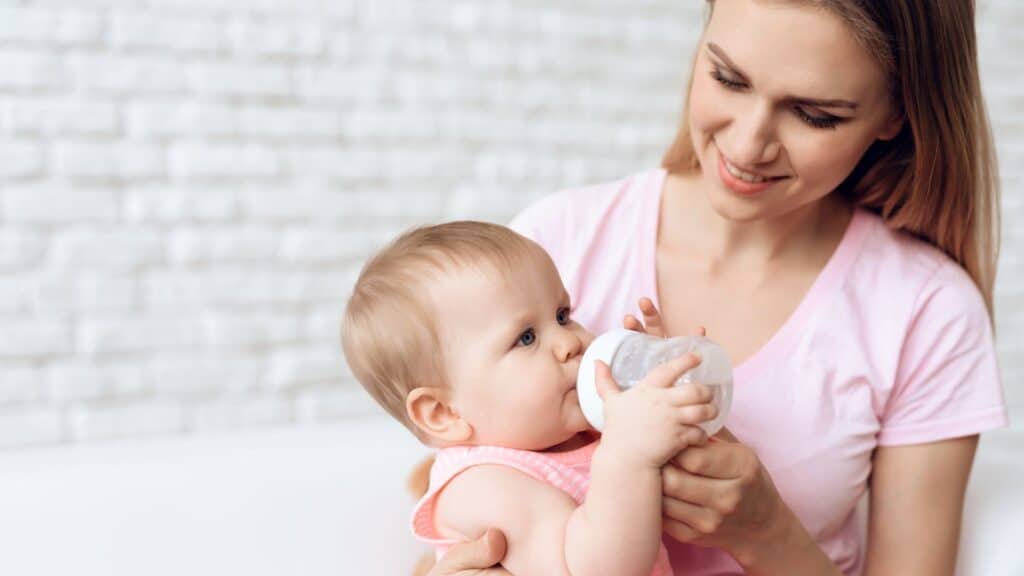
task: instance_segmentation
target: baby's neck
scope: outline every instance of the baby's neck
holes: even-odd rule
[[[577,449],[594,441],[594,437],[588,433],[584,432],[576,434],[567,440],[561,443],[543,450],[543,452],[566,452]]]

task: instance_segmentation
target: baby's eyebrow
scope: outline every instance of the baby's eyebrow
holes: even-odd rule
[[[501,327],[500,332],[505,339],[512,339],[518,336],[525,328],[529,327],[530,317],[529,313],[525,312],[511,316],[508,322],[501,322]]]

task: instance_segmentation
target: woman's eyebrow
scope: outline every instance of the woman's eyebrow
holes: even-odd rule
[[[840,99],[819,99],[788,95],[784,99],[788,101],[824,108],[845,108],[856,110],[859,104],[848,100]],[[744,81],[749,83],[748,77],[734,64],[721,47],[714,43],[709,41],[706,47],[727,66]]]
[[[709,41],[707,45],[708,50],[710,51],[721,60],[735,73],[739,76],[741,76],[744,81],[748,80],[747,76],[740,70],[717,44]]]
[[[786,99],[797,103],[810,105],[822,108],[846,108],[856,110],[858,106],[857,103],[841,99],[818,99],[792,96],[788,96]]]

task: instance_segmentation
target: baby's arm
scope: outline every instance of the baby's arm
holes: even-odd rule
[[[474,466],[455,477],[438,497],[435,519],[442,534],[463,539],[475,539],[491,527],[501,530],[506,536],[507,552],[502,564],[511,574],[531,574],[584,576],[598,574],[610,576],[649,575],[657,554],[661,534],[660,495],[660,475],[657,471],[641,474],[634,468],[607,461],[606,472],[598,484],[608,491],[603,496],[590,492],[584,505],[578,507],[566,493],[515,469],[499,465]]]
[[[688,445],[704,441],[705,435],[695,424],[713,419],[717,411],[710,403],[713,394],[706,386],[694,384],[680,387],[672,385],[682,374],[698,365],[701,360],[694,355],[686,355],[655,367],[634,389],[619,391],[607,366],[599,362],[596,371],[598,389],[603,399],[606,424],[600,447],[596,450],[591,465],[591,480],[586,501],[570,521],[567,550],[573,550],[578,539],[599,548],[604,556],[597,565],[588,564],[580,573],[648,574],[656,561],[662,534],[662,500],[661,469],[667,461]],[[569,555],[571,567],[575,568],[574,558]]]
[[[479,465],[466,470],[451,480],[438,497],[435,512],[435,521],[440,532],[446,536],[469,540],[477,538],[489,528],[497,528],[505,534],[507,551],[501,564],[512,574],[534,574],[569,575],[565,552],[565,531],[570,517],[578,507],[568,494],[513,468],[499,465]]]
[[[703,434],[691,425],[715,418],[710,391],[704,386],[670,387],[681,374],[699,363],[699,359],[687,356],[656,367],[640,385],[626,392],[605,391],[607,428],[591,464],[591,481],[585,502],[577,508],[573,500],[562,491],[511,468],[498,465],[475,466],[455,477],[439,496],[435,519],[444,535],[474,540],[492,526],[505,532],[508,546],[503,566],[514,574],[591,575],[648,575],[656,560],[661,540],[661,466],[677,452]],[[600,377],[612,382],[606,366],[600,367]]]

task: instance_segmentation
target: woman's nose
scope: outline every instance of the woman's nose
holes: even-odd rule
[[[759,104],[753,109],[735,121],[733,135],[730,148],[724,151],[726,157],[732,162],[742,168],[754,169],[759,165],[769,164],[777,158],[780,148],[772,122],[771,110],[767,104]]]

